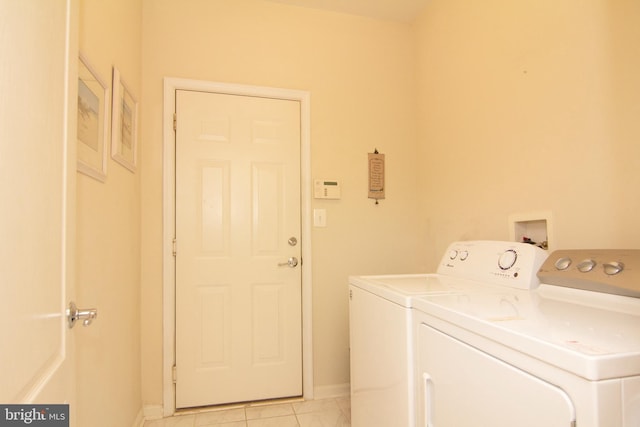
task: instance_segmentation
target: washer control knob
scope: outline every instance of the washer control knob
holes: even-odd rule
[[[464,250],[460,252],[459,257],[461,261],[463,261],[467,259],[469,254],[468,251]]]
[[[500,256],[498,260],[498,264],[499,268],[503,270],[507,270],[511,268],[515,263],[517,259],[517,253],[514,249],[510,249],[503,252]]]
[[[566,257],[562,257],[557,260],[554,265],[559,270],[565,270],[571,265],[572,261],[570,258]]]
[[[604,264],[603,266],[604,268],[604,272],[608,275],[615,275],[621,272],[624,268],[624,264],[620,262],[614,261],[613,262],[609,262]]]
[[[577,268],[580,272],[585,273],[589,272],[595,267],[596,263],[593,259],[586,259],[582,261],[577,265]]]
[[[452,260],[456,258],[458,254],[458,251],[456,250],[451,250],[449,253],[449,258]]]

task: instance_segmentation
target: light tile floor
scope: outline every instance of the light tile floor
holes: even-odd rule
[[[158,420],[146,421],[143,427],[275,427],[350,427],[350,401],[349,397],[270,404],[249,404],[228,409],[205,410],[195,413],[188,413]]]

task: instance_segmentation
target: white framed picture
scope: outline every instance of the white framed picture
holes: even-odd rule
[[[108,93],[107,86],[95,71],[85,56],[81,53],[79,57],[78,78],[77,146],[77,171],[103,182],[106,180],[107,172],[106,142],[108,138],[108,122],[107,118],[108,104]]]
[[[131,171],[135,173],[137,162],[137,132],[138,110],[138,102],[121,77],[118,69],[114,66],[113,71],[113,90],[112,113],[111,148],[111,155],[113,159]]]

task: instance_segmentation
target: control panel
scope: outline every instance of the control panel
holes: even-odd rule
[[[599,292],[636,297],[640,298],[640,250],[590,249],[581,249],[579,250],[558,250],[553,252],[541,267],[538,276],[542,283]]]
[[[536,246],[523,243],[496,241],[462,241],[452,243],[443,256],[437,272],[441,274],[479,281],[489,284],[502,285],[514,288],[527,289],[534,289],[540,284],[536,273],[547,257],[547,252]]]
[[[339,182],[335,180],[316,179],[314,182],[314,198],[319,199],[341,199],[341,187]]]

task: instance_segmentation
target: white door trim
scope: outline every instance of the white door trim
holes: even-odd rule
[[[303,388],[304,399],[313,399],[312,302],[311,213],[311,187],[310,122],[310,92],[303,91],[175,78],[164,78],[163,120],[163,412],[165,417],[175,414],[175,390],[172,370],[175,360],[175,260],[173,254],[173,241],[175,234],[175,134],[173,128],[173,117],[176,103],[175,90],[191,90],[300,101],[301,106],[301,213],[302,217],[301,248],[304,264],[302,270],[302,312]]]

